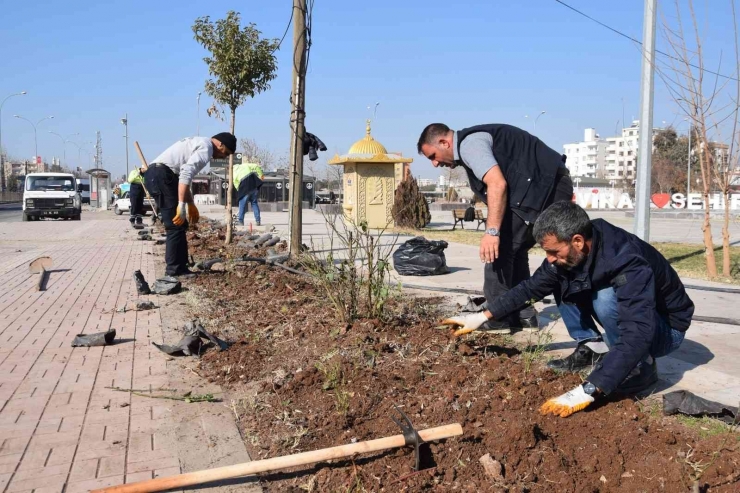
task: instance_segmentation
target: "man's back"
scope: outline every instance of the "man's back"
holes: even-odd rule
[[[591,276],[592,282],[596,285],[591,288],[596,290],[607,282],[612,285],[625,283],[629,291],[630,285],[630,278],[623,279],[619,277],[627,264],[636,259],[642,259],[652,271],[654,277],[656,309],[660,312],[666,314],[671,322],[671,326],[677,329],[685,329],[689,326],[693,312],[693,303],[688,296],[682,282],[668,260],[654,247],[633,234],[602,219],[594,219],[592,223],[596,237],[599,237],[599,244],[594,248],[596,256],[593,263]],[[650,294],[640,292],[639,286],[634,286],[634,295],[638,297]]]

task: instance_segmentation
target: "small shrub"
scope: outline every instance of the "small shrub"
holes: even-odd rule
[[[431,222],[431,216],[426,198],[420,191],[416,180],[409,176],[401,182],[395,192],[394,206],[391,212],[397,227],[419,229],[421,229]]]

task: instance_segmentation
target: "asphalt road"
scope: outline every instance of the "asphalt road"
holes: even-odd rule
[[[22,218],[22,203],[13,203],[11,204],[0,204],[0,222],[21,222]]]

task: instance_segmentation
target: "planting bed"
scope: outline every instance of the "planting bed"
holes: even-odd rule
[[[204,274],[189,284],[192,315],[201,318],[207,329],[236,343],[226,352],[207,351],[198,370],[201,375],[231,390],[231,403],[250,455],[255,460],[399,434],[390,418],[393,404],[400,406],[419,429],[457,422],[463,424],[464,436],[422,447],[422,472],[413,475],[414,456],[408,448],[263,476],[263,484],[268,492],[305,491],[531,491],[582,492],[689,491],[698,470],[704,470],[698,483],[702,491],[733,492],[740,491],[740,442],[737,435],[723,434],[700,440],[696,432],[630,399],[602,402],[566,419],[538,414],[538,408],[546,399],[565,392],[580,382],[578,375],[556,375],[536,361],[525,366],[525,355],[507,338],[488,336],[452,341],[445,330],[436,328],[439,300],[403,296],[390,303],[387,321],[361,319],[349,324],[338,322],[325,295],[309,280],[265,265],[250,264],[231,272]],[[502,477],[497,480],[487,476],[478,458],[487,454],[502,464]]]

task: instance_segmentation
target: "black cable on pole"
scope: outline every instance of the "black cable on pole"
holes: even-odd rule
[[[567,4],[561,0],[555,0],[556,2],[607,29],[641,46],[644,44],[635,38],[620,31],[600,21],[577,9]],[[703,68],[691,63],[688,63],[689,66],[713,75],[736,81],[740,81],[739,79]],[[656,49],[655,52],[672,59],[681,63],[686,63],[685,61],[663,51]]]
[[[280,48],[282,43],[284,40],[292,24],[293,16],[293,8],[291,8],[291,15],[290,17],[284,33],[277,46],[271,53],[275,53]]]

